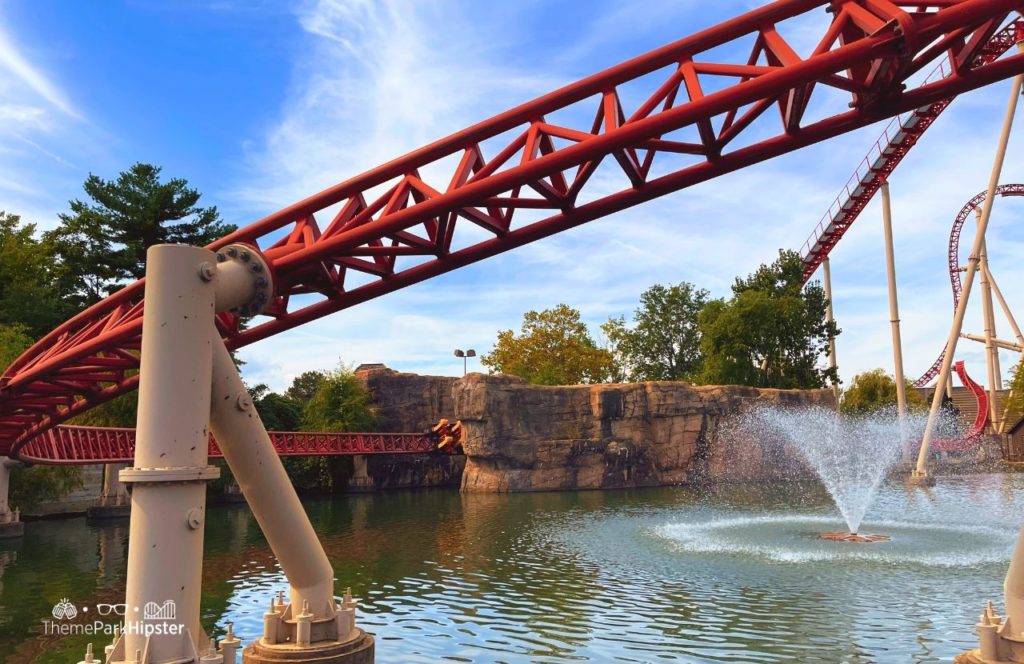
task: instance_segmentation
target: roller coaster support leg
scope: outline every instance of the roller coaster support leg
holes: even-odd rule
[[[230,310],[255,313],[268,298],[266,290],[272,288],[262,259],[247,248],[232,244],[220,253],[182,245],[158,245],[148,249],[145,289],[146,314],[143,321],[136,444],[133,466],[120,471],[121,482],[131,483],[131,513],[125,599],[126,609],[124,631],[108,649],[106,663],[144,664],[189,663],[235,664],[235,639],[226,639],[218,655],[199,624],[205,512],[206,482],[219,476],[218,469],[208,465],[214,321],[217,312]]]
[[[1024,81],[1024,75],[1018,75],[1014,80],[999,142],[990,177],[987,194],[973,244],[963,285],[962,295],[958,304],[945,349],[945,354],[936,386],[944,384],[949,378],[952,362],[961,330],[975,275],[978,269],[986,231],[995,197],[995,190],[998,185],[1011,131],[1018,98]],[[921,482],[927,481],[927,462],[930,444],[942,399],[941,392],[937,387],[934,393],[916,467],[911,479]],[[1024,53],[1024,42],[1017,44],[1019,52]]]
[[[253,663],[288,660],[294,662],[306,661],[360,663],[373,662],[374,638],[355,627],[355,604],[349,595],[340,605],[334,598],[334,574],[331,565],[245,387],[227,349],[211,327],[213,342],[213,391],[211,405],[211,428],[227,463],[291,586],[290,603],[284,606],[270,598],[271,610],[264,615],[264,636],[245,650],[244,661]]]
[[[888,288],[894,367],[894,376],[896,384],[898,415],[900,423],[902,454],[904,463],[910,464],[911,453],[904,429],[904,420],[907,412],[906,391],[906,383],[904,375],[900,324],[895,267],[890,194],[889,185],[887,181],[881,185],[881,194]]]
[[[1001,388],[1001,382],[999,366],[998,349],[995,344],[996,332],[987,256],[987,242],[983,241],[979,258],[979,284],[981,288],[981,294],[983,314],[983,328],[986,357],[989,399],[989,418],[990,424],[993,429],[998,421],[998,392]],[[977,222],[980,223],[981,215],[981,209],[976,209]]]
[[[212,251],[180,245],[159,245],[148,249],[145,289],[146,304],[141,355],[137,436],[133,467],[122,470],[119,478],[132,486],[126,590],[125,632],[115,644],[106,661],[149,664],[196,661],[209,644],[199,622],[205,512],[206,482],[217,477],[219,470],[207,464],[212,352],[210,334],[214,321],[216,294],[214,281],[202,278],[202,266],[216,263]],[[160,619],[147,619],[156,614]]]
[[[12,510],[9,504],[9,490],[11,469],[18,463],[0,455],[0,539],[18,537],[23,534],[23,525],[20,520],[20,516],[17,510]]]
[[[834,323],[830,267],[829,256],[825,256],[822,261],[823,277],[825,295],[827,302],[826,314],[827,320],[830,325]],[[836,345],[835,335],[830,335],[829,340],[829,367],[834,370],[837,368]],[[840,390],[838,380],[833,381],[833,392],[835,397],[837,410],[839,406]]]

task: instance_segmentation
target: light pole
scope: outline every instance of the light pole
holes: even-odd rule
[[[474,357],[476,356],[476,351],[473,349],[469,349],[465,351],[459,349],[454,350],[454,355],[463,359],[464,363],[464,377],[467,373],[467,358]]]

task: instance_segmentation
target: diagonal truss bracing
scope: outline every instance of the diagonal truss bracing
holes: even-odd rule
[[[923,107],[1024,71],[1024,55],[979,62],[978,57],[1021,0],[780,0],[574,83],[371,170],[245,227],[211,245],[213,250],[235,241],[259,247],[272,267],[277,291],[269,309],[242,330],[234,316],[222,315],[217,323],[230,348],[237,348],[329,314],[652,199],[844,133],[898,113]],[[36,344],[4,372],[0,389],[0,454],[9,452],[69,417],[135,387],[143,305],[143,283],[138,281],[70,320]],[[804,49],[785,37],[789,22],[816,20],[822,23],[820,37]],[[950,76],[915,84],[915,75],[943,59],[950,63]],[[611,169],[623,184],[609,193],[594,175]],[[647,87],[636,102],[633,88]]]

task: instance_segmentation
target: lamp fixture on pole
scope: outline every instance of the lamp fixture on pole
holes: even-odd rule
[[[476,356],[476,351],[473,349],[469,349],[465,351],[459,349],[454,350],[454,355],[463,359],[464,365],[464,377],[467,372],[467,358],[474,357]]]

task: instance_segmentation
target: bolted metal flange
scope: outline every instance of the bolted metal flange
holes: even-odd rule
[[[254,316],[262,312],[271,301],[274,293],[273,277],[268,263],[257,248],[242,244],[230,244],[216,252],[217,268],[222,277],[230,277],[236,285],[242,279],[246,285],[246,292],[250,294],[244,302],[227,308],[229,312],[242,317]],[[200,269],[200,275],[205,277],[204,264]]]

